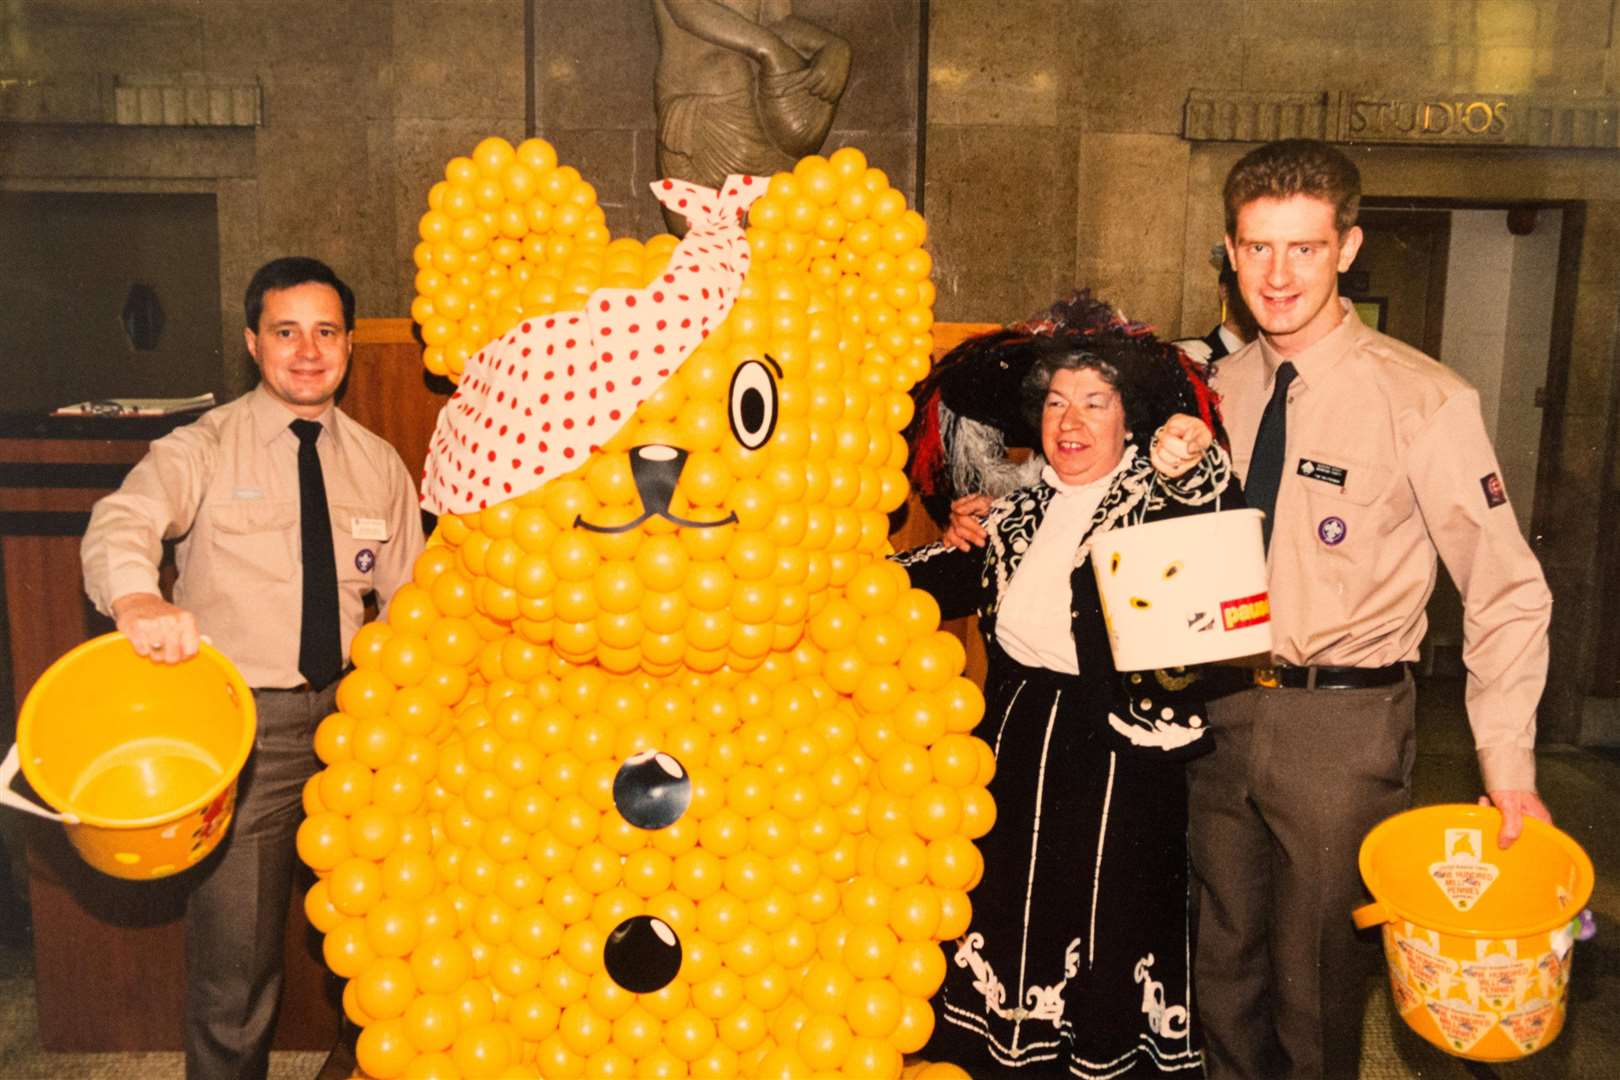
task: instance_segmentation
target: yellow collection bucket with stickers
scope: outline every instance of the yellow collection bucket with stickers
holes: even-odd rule
[[[1360,848],[1360,871],[1375,901],[1352,913],[1358,928],[1381,925],[1395,1008],[1417,1034],[1454,1056],[1495,1063],[1523,1057],[1549,1044],[1563,1027],[1578,919],[1591,894],[1595,878],[1590,858],[1569,835],[1539,820],[1526,819],[1521,837],[1505,851],[1496,845],[1502,816],[1495,808],[1456,804],[1422,807],[1389,818],[1371,830]]]
[[[233,816],[237,779],[253,748],[257,716],[251,692],[232,663],[206,642],[195,656],[177,664],[158,663],[138,655],[124,634],[112,632],[79,645],[52,664],[31,689],[18,716],[17,740],[0,769],[0,803],[61,823],[80,856],[97,870],[121,878],[146,880],[178,873],[202,860],[219,844]],[[18,768],[52,812],[24,798],[10,788]]]

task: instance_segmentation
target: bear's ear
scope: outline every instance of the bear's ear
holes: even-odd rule
[[[555,150],[542,139],[527,139],[516,147],[497,136],[481,141],[471,155],[455,157],[446,165],[445,178],[432,186],[419,227],[421,239],[414,252],[417,294],[410,309],[424,340],[424,363],[429,371],[458,382],[476,352],[526,319],[579,308],[588,294],[601,286],[640,286],[675,246],[629,242],[634,252],[613,248],[594,189],[573,167],[558,164]]]

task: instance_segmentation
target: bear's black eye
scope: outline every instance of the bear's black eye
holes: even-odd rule
[[[776,425],[778,400],[776,382],[780,375],[780,367],[768,355],[764,362],[753,360],[746,361],[737,368],[731,380],[729,399],[729,417],[731,429],[738,442],[748,449],[757,449],[768,441]]]

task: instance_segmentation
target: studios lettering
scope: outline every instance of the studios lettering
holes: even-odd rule
[[[1493,96],[1471,99],[1381,99],[1346,96],[1343,131],[1352,139],[1370,141],[1483,142],[1509,142],[1509,129],[1516,109],[1512,100]]]

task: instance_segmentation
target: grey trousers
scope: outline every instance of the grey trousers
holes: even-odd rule
[[[1357,1076],[1366,978],[1378,961],[1377,941],[1357,936],[1349,915],[1365,899],[1357,862],[1361,840],[1375,823],[1408,807],[1415,752],[1414,688],[1410,677],[1390,687],[1348,690],[1250,689],[1209,702],[1215,752],[1189,763],[1189,841],[1200,906],[1194,982],[1206,1039],[1206,1068],[1211,1079]]]
[[[282,990],[285,928],[293,882],[296,831],[303,817],[301,796],[304,783],[322,767],[313,750],[313,729],[334,708],[335,685],[321,692],[255,690],[258,724],[254,750],[238,782],[236,812],[227,836],[198,872],[203,876],[187,902],[186,935],[185,1061],[187,1080],[261,1080],[267,1074],[269,1049]]]

